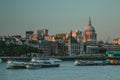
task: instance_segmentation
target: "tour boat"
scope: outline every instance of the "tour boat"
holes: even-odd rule
[[[26,68],[29,69],[36,69],[40,68],[53,67],[59,67],[59,64],[55,63],[54,62],[54,61],[47,59],[32,59],[31,62],[26,65]]]
[[[99,65],[104,65],[104,62],[103,61],[99,61],[87,60],[76,60],[74,63],[74,65],[79,66],[86,66]]]
[[[8,60],[6,66],[7,69],[25,69],[26,68],[26,64],[28,63],[24,62],[14,61]]]
[[[62,60],[57,58],[50,58],[49,60],[55,63],[58,62],[62,62]]]
[[[43,62],[43,63],[47,62],[54,63],[58,62],[62,62],[62,60],[60,59],[54,58],[42,59],[38,59],[34,58],[30,61],[33,62]]]

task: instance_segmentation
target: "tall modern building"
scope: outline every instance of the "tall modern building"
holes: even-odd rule
[[[92,41],[96,41],[97,39],[97,35],[95,29],[92,25],[90,17],[89,18],[88,25],[86,26],[84,31],[83,34],[83,42]]]

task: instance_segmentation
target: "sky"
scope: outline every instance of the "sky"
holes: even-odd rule
[[[108,41],[106,40],[111,41],[116,38],[120,37],[120,0],[0,0],[0,34],[1,36],[6,35],[20,35],[25,36],[25,31],[27,31],[31,30],[35,32],[39,29],[48,29],[50,35],[53,35],[59,33],[68,33],[72,30],[79,30],[84,31],[85,27],[87,26],[89,17],[91,18],[92,24],[94,27],[96,31],[97,35],[97,39],[99,40]]]

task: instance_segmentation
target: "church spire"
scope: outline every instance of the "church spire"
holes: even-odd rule
[[[91,18],[89,16],[88,26],[92,26],[91,22]]]

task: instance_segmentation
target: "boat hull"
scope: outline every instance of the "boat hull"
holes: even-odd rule
[[[102,66],[106,64],[104,64],[76,64],[76,66]]]
[[[59,67],[61,65],[57,64],[41,64],[41,68],[45,68],[52,67]]]
[[[44,68],[55,67],[59,67],[59,64],[55,64],[54,62],[54,64],[50,63],[46,62],[48,63],[44,62],[45,63],[37,62],[33,62],[26,65],[27,70],[28,69],[35,69]]]
[[[8,69],[26,69],[26,68],[25,64],[24,66],[15,65],[17,66],[11,66],[5,67]]]

